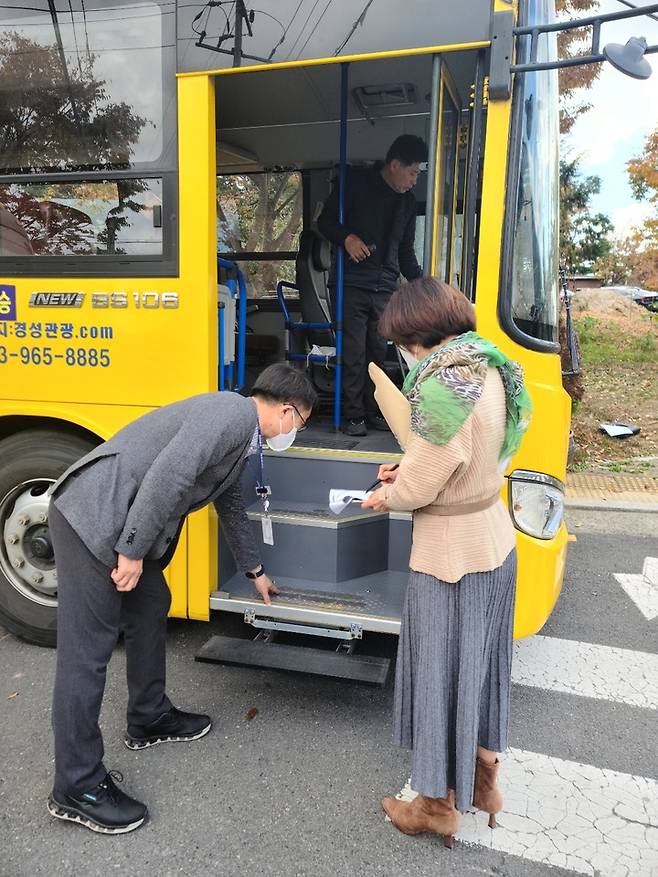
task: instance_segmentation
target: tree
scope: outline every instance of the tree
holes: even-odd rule
[[[636,200],[642,200],[646,198],[654,207],[658,219],[658,127],[653,132],[649,133],[645,142],[642,156],[631,159],[627,163],[627,167],[631,189]]]
[[[0,36],[0,92],[4,96],[0,108],[0,154],[2,167],[17,172],[46,172],[81,167],[100,170],[110,165],[115,169],[129,166],[133,147],[146,120],[134,114],[129,104],[109,101],[105,81],[94,76],[95,55],[90,54],[83,65],[68,65],[68,81],[63,72],[61,57],[54,45],[44,46],[14,31]]]
[[[220,252],[231,253],[277,252],[296,250],[297,244],[296,238],[301,229],[303,201],[300,175],[296,172],[284,171],[222,176],[218,177],[217,203],[218,215],[218,248]],[[279,279],[294,280],[294,269],[289,263],[252,261],[246,263],[247,277],[251,287],[250,294],[260,295],[272,293]]]
[[[570,131],[578,117],[589,110],[592,105],[586,101],[574,102],[574,96],[583,89],[589,88],[601,72],[601,63],[559,69],[560,117],[560,132],[565,135]],[[559,32],[557,41],[559,58],[566,58],[582,56],[590,53],[591,39],[591,28],[582,28],[576,30]],[[583,17],[585,13],[597,12],[599,4],[597,0],[556,0],[556,11],[559,18],[564,19]]]
[[[658,220],[648,220],[641,226],[634,229],[624,238],[612,240],[610,251],[596,262],[596,270],[603,278],[606,285],[632,285],[651,290],[658,291]]]
[[[95,56],[91,53],[77,65],[69,65],[66,77],[58,49],[53,45],[42,45],[13,31],[0,35],[0,93],[3,97],[0,107],[0,167],[11,172],[40,173],[75,169],[96,170],[130,167],[134,145],[147,121],[134,113],[128,104],[109,100],[105,79],[98,78],[94,73]],[[54,255],[123,252],[115,245],[119,230],[130,223],[130,211],[139,212],[143,208],[133,197],[147,188],[147,181],[123,179],[114,186],[84,181],[53,184],[15,184],[0,188],[0,200],[25,234],[33,252]],[[119,202],[107,212],[104,228],[97,230],[88,215],[70,204],[62,203],[64,199],[81,204],[106,201]]]
[[[603,213],[591,214],[589,210],[589,203],[592,196],[600,191],[601,182],[598,176],[581,177],[579,173],[579,158],[568,161],[564,160],[560,162],[560,253],[562,262],[570,273],[581,273],[591,271],[594,264],[609,252],[611,245],[607,236],[614,229],[608,217]]]

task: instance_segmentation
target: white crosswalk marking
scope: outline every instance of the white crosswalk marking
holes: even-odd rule
[[[658,655],[594,644],[543,636],[536,636],[516,642],[512,673],[513,683],[600,699],[609,700],[646,708],[658,708]]]
[[[600,877],[648,877],[658,874],[658,783],[654,780],[512,748],[501,759],[500,783],[504,797],[504,810],[498,817],[498,829],[488,829],[486,814],[470,813],[464,815],[457,837],[461,842],[476,844],[544,864],[558,866],[578,873]],[[408,784],[397,796],[410,801],[415,795]]]
[[[598,877],[658,877],[658,782],[653,779],[631,775],[512,747],[501,758],[500,784],[504,794],[504,807],[495,830],[489,830],[485,813],[465,813],[457,836],[462,842],[484,846],[544,865],[558,866],[576,873]],[[618,702],[647,709],[658,708],[658,655],[551,637],[536,636],[516,643],[512,675],[515,684]],[[408,783],[397,797],[410,801],[416,794]],[[645,566],[644,574],[655,572]]]
[[[652,620],[658,616],[658,558],[647,557],[644,562],[642,574],[615,574],[615,578],[643,614],[647,620]]]

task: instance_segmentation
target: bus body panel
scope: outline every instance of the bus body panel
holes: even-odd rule
[[[268,65],[257,65],[245,71],[231,69],[179,74],[177,79],[179,176],[178,195],[179,277],[138,278],[30,277],[2,278],[1,283],[12,290],[21,333],[0,324],[0,366],[3,378],[0,418],[14,416],[57,419],[105,439],[140,414],[177,399],[217,389],[218,356],[217,327],[216,143],[215,94],[216,76],[262,72]],[[570,402],[562,387],[559,356],[526,349],[510,339],[499,324],[498,309],[511,101],[490,102],[487,109],[477,274],[476,307],[479,331],[522,364],[535,409],[531,426],[507,474],[517,467],[535,471],[565,481]],[[181,533],[179,548],[165,574],[172,593],[171,616],[208,620],[211,593],[218,589],[218,520],[213,506],[191,514]],[[568,538],[564,524],[553,540],[539,540],[518,532],[519,571],[514,636],[526,636],[539,630],[548,617],[561,589]],[[351,62],[437,51],[429,48],[350,55]],[[441,51],[454,52],[490,44],[478,30],[470,44],[439,47]],[[296,61],[288,66],[339,64],[345,57]],[[509,9],[507,3],[496,0],[495,9]],[[253,80],[254,88],[261,88],[262,78]]]

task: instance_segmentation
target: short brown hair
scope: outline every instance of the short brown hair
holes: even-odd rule
[[[476,324],[474,307],[462,292],[433,277],[423,277],[404,284],[395,291],[385,309],[379,324],[379,334],[399,345],[408,348],[413,345],[429,348],[441,343],[448,337],[475,330]]]

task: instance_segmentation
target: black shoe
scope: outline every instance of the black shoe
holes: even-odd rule
[[[362,419],[349,420],[344,427],[343,431],[346,435],[356,437],[362,437],[367,435],[367,431],[365,419],[361,418]]]
[[[368,424],[377,430],[382,431],[390,431],[390,428],[385,418],[379,415],[368,416]]]
[[[127,833],[140,827],[148,817],[147,807],[142,803],[126,795],[115,785],[114,779],[123,782],[123,777],[118,771],[110,771],[98,785],[82,795],[77,796],[62,794],[53,790],[47,802],[48,811],[53,817],[78,823],[98,833],[115,834]]]
[[[180,711],[176,707],[172,708],[154,721],[146,725],[129,724],[124,740],[126,747],[132,750],[141,750],[165,742],[176,742],[196,740],[204,736],[210,731],[212,724],[210,718],[206,715]]]

